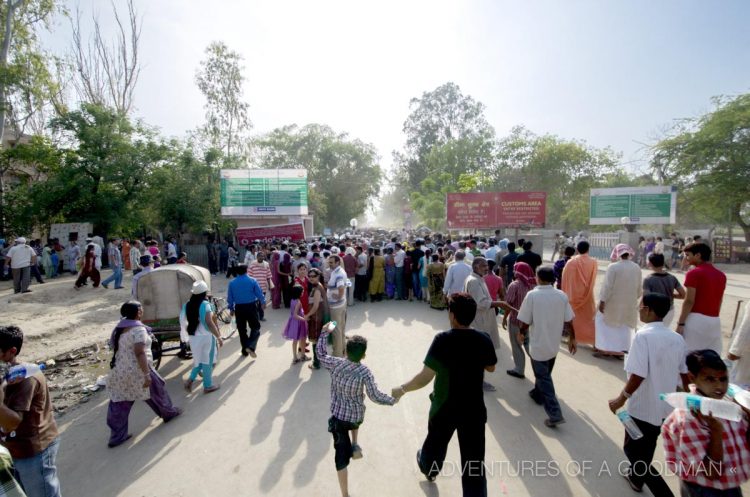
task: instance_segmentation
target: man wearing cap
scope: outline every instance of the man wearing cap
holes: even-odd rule
[[[642,275],[640,267],[630,259],[634,254],[633,249],[626,244],[617,244],[611,255],[612,264],[607,267],[605,278],[600,291],[599,312],[603,314],[597,317],[595,325],[595,357],[609,356],[622,357],[629,351],[635,329],[638,323],[639,301],[642,294]]]
[[[153,264],[153,259],[150,254],[146,254],[141,256],[139,262],[142,270],[133,276],[132,283],[132,297],[137,300],[137,287],[139,279],[146,274],[150,272],[154,269]]]
[[[241,343],[241,355],[246,356],[257,357],[256,352],[257,343],[260,336],[260,324],[258,316],[258,306],[265,307],[266,303],[263,292],[257,281],[248,275],[248,267],[242,263],[234,268],[236,277],[229,283],[227,297],[228,307],[232,315],[236,317],[236,321]],[[249,338],[247,332],[248,323],[251,331]]]
[[[337,325],[333,333],[333,355],[337,357],[343,357],[346,344],[345,333],[347,313],[347,307],[346,292],[349,281],[346,272],[341,266],[341,258],[337,255],[331,255],[327,261],[331,271],[330,276],[327,282],[327,297],[330,313],[331,321],[335,321]]]
[[[31,266],[37,264],[37,258],[36,254],[32,248],[26,244],[26,239],[23,237],[18,237],[15,241],[15,245],[10,249],[4,259],[10,263],[14,285],[14,293],[28,293],[32,291],[28,289],[31,276]]]
[[[342,264],[347,275],[349,282],[347,289],[347,306],[354,306],[354,298],[355,278],[358,264],[352,248],[341,245],[339,248],[341,254],[345,254],[342,257]]]

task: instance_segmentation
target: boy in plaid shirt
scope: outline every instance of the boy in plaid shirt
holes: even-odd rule
[[[682,497],[733,497],[743,495],[739,486],[750,478],[750,442],[748,438],[749,412],[743,408],[745,415],[741,421],[734,422],[702,414],[695,410],[675,409],[662,426],[666,464],[680,479]],[[695,387],[695,394],[716,399],[723,399],[728,389],[728,376],[726,364],[715,351],[707,349],[691,352],[686,360],[690,378]]]
[[[358,459],[362,457],[361,447],[357,443],[358,429],[364,419],[365,410],[364,399],[364,390],[373,402],[383,405],[394,405],[397,400],[379,390],[370,369],[360,362],[365,356],[368,341],[363,337],[357,335],[349,337],[346,341],[346,359],[327,355],[327,338],[335,327],[330,323],[324,326],[316,346],[320,364],[331,371],[331,415],[328,430],[333,435],[335,454],[335,461],[340,488],[343,497],[348,497],[348,473],[347,468],[351,458]],[[351,430],[351,440],[349,435]]]

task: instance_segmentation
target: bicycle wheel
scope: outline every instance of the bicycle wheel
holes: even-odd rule
[[[228,308],[227,304],[225,300],[220,298],[215,300],[216,309],[217,316],[219,320],[226,324],[231,324],[232,317]]]
[[[226,340],[232,337],[237,331],[236,322],[230,322],[229,324],[225,324],[220,327],[220,330],[223,340]]]

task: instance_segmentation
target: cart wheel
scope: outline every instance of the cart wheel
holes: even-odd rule
[[[162,357],[162,343],[157,339],[152,341],[151,348],[153,359],[154,368],[158,370],[160,366],[161,361]]]

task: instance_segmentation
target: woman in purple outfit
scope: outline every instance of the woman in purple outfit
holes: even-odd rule
[[[139,301],[130,301],[122,305],[120,312],[122,318],[113,331],[110,344],[114,354],[110,363],[111,370],[108,376],[107,387],[110,397],[107,419],[107,423],[111,430],[109,447],[116,447],[132,437],[128,432],[128,423],[129,413],[136,400],[144,400],[165,423],[181,414],[182,410],[173,406],[165,385],[165,380],[154,370],[151,350],[152,336],[149,329],[140,320],[144,312]]]
[[[293,357],[292,366],[300,362],[310,360],[310,357],[305,355],[304,352],[298,349],[300,342],[305,342],[308,332],[307,322],[300,298],[301,298],[304,289],[298,285],[294,285],[290,291],[291,297],[291,301],[290,305],[291,313],[283,332],[283,336],[288,340],[292,340],[293,352]]]

